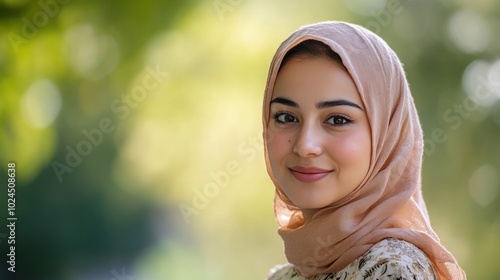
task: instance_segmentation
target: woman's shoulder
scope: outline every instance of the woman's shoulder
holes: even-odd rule
[[[295,280],[306,279],[299,275],[292,264],[286,263],[288,264],[281,264],[276,266],[271,269],[266,280],[287,280],[291,279]]]
[[[379,278],[398,279],[402,278],[413,279],[438,279],[435,271],[428,257],[419,249],[414,245],[408,242],[397,239],[392,238],[385,239],[375,245],[366,253],[355,261],[359,270],[364,279],[375,279]]]
[[[414,245],[405,241],[391,238],[385,239],[375,244],[370,250],[343,269],[335,273],[324,274],[309,278],[305,278],[300,275],[291,264],[280,265],[273,268],[270,272],[268,280],[304,280],[309,279],[313,280],[340,279],[421,279],[438,279],[431,263],[425,254]]]

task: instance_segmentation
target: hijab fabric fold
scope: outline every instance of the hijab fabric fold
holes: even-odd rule
[[[466,279],[465,274],[454,258],[440,243],[439,239],[431,227],[429,218],[421,192],[421,169],[423,150],[423,138],[419,120],[401,62],[389,46],[377,35],[360,26],[343,22],[328,21],[301,27],[282,43],[271,62],[265,93],[263,107],[264,144],[267,170],[276,187],[275,206],[275,213],[279,226],[279,233],[284,241],[286,257],[302,276],[311,276],[338,271],[365,253],[376,243],[386,238],[397,238],[410,242],[420,249],[429,257],[441,279]],[[280,187],[271,169],[267,147],[269,142],[273,140],[272,132],[267,129],[270,118],[269,108],[275,81],[284,55],[293,47],[305,40],[316,40],[324,43],[340,56],[343,64],[351,76],[359,92],[366,111],[371,130],[372,150],[369,170],[363,182],[351,193],[342,199],[316,212],[311,219],[304,221],[301,210],[290,201]]]

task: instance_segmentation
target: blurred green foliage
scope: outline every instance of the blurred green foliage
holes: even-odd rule
[[[270,61],[278,45],[300,25],[325,20],[345,20],[368,27],[385,39],[403,61],[422,122],[426,141],[423,175],[423,188],[433,225],[445,245],[456,257],[471,279],[495,279],[500,277],[495,255],[500,249],[500,204],[498,196],[500,185],[500,38],[495,34],[500,27],[500,5],[494,0],[390,1],[318,1],[306,4],[287,1],[159,1],[2,0],[0,4],[0,181],[6,182],[7,161],[17,164],[16,209],[16,274],[4,270],[7,248],[6,229],[0,230],[0,279],[263,279],[274,264],[285,262],[272,211],[273,187],[265,172],[261,136],[261,100]],[[0,221],[6,221],[7,190],[0,191]],[[483,96],[475,96],[479,87]]]

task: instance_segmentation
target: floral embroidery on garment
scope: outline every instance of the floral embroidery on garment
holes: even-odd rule
[[[343,269],[335,273],[323,274],[307,278],[300,275],[291,264],[278,265],[271,270],[270,275],[266,280],[338,280],[391,279],[426,280],[438,279],[435,270],[426,255],[420,250],[412,244],[401,240],[391,238],[382,240],[373,246],[370,250]]]

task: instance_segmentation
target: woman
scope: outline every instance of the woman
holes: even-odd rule
[[[342,22],[322,22],[302,27],[281,44],[272,61],[265,91],[263,110],[264,141],[267,170],[276,188],[275,213],[289,264],[278,266],[272,270],[268,279],[274,280],[285,279],[466,279],[465,274],[452,256],[440,243],[431,226],[421,191],[420,179],[423,143],[421,127],[401,63],[395,54],[381,38],[362,27]]]

